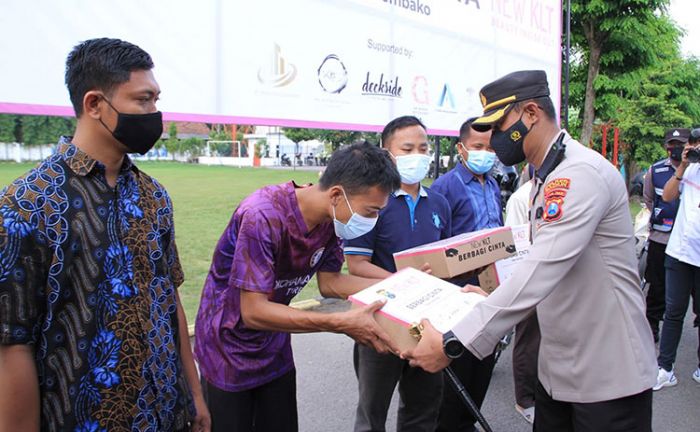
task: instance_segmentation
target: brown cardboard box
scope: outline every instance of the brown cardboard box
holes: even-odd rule
[[[460,235],[436,242],[398,252],[393,254],[397,270],[409,267],[419,269],[426,263],[430,263],[432,270],[432,275],[442,278],[450,278],[488,265],[498,260],[509,257],[515,253],[514,242],[510,227],[498,227]]]
[[[360,307],[381,299],[387,302],[374,316],[377,322],[387,333],[400,350],[412,349],[417,343],[415,327],[423,318],[427,318],[436,329],[443,333],[449,330],[455,325],[477,304],[485,298],[475,293],[463,293],[459,287],[443,280],[412,268],[405,268],[380,282],[348,297],[354,307]]]
[[[511,275],[518,263],[524,260],[528,253],[530,244],[529,237],[530,226],[527,224],[522,225],[517,225],[512,227],[512,231],[516,252],[513,256],[497,261],[491,264],[483,271],[479,275],[479,284],[482,289],[490,294],[505,280]]]

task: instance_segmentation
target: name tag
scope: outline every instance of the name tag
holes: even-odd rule
[[[660,173],[669,171],[669,167],[662,167],[654,170],[655,173]]]

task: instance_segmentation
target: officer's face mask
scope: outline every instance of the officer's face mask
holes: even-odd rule
[[[482,150],[467,150],[465,146],[459,143],[467,154],[467,159],[465,163],[466,167],[472,172],[478,175],[482,175],[491,170],[495,163],[496,159],[496,154],[493,152]]]
[[[333,206],[332,208],[335,232],[338,237],[345,240],[351,240],[367,233],[373,229],[377,222],[378,218],[370,218],[362,216],[354,212],[343,189],[343,194],[348,207],[352,214],[347,223],[342,223],[336,218],[335,207]]]
[[[431,157],[424,154],[408,154],[410,155],[391,156],[395,159],[397,168],[401,178],[401,182],[409,185],[418,183],[426,177],[430,167]]]
[[[509,166],[515,165],[523,162],[526,158],[523,147],[523,143],[526,136],[530,131],[522,121],[522,114],[520,119],[506,130],[502,131],[495,127],[492,130],[492,134],[490,140],[490,144],[498,158],[504,165]]]
[[[110,101],[105,98],[104,99],[109,105],[118,115],[116,126],[114,130],[110,130],[104,122],[100,119],[102,124],[112,135],[117,140],[127,147],[130,152],[145,155],[155,144],[161,136],[163,131],[162,114],[160,111],[146,114],[128,114],[119,112],[111,103]]]
[[[672,147],[668,150],[670,159],[680,162],[682,160],[682,156],[684,148],[685,147],[677,145],[673,147]]]

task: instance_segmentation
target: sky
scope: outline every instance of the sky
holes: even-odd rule
[[[671,0],[669,11],[670,15],[676,22],[681,27],[685,30],[686,34],[682,40],[682,51],[684,55],[693,55],[700,58],[700,26],[698,18],[700,17],[700,1],[696,0]],[[695,22],[694,28],[691,24]]]

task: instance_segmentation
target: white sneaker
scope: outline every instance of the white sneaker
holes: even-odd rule
[[[699,383],[700,383],[700,366],[699,368],[695,370],[692,376],[695,381]]]
[[[656,385],[653,388],[654,391],[657,391],[665,387],[669,387],[674,386],[678,384],[678,382],[673,371],[674,370],[668,371],[660,367],[658,372]],[[697,378],[700,379],[700,374]]]
[[[524,408],[517,404],[515,406],[516,411],[521,414],[526,421],[531,424],[535,423],[534,422],[535,411],[535,407]]]

